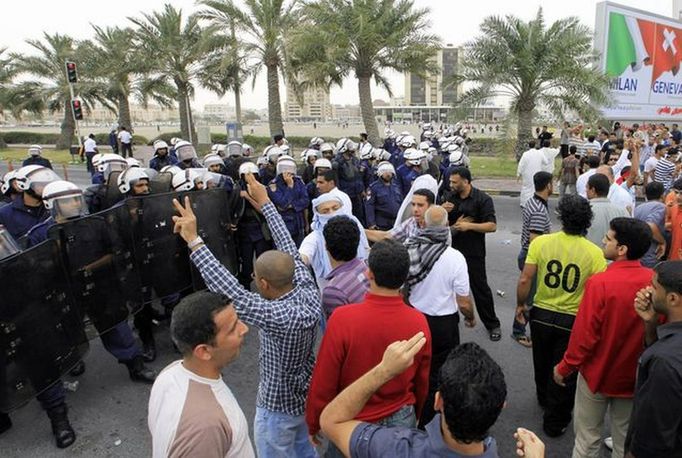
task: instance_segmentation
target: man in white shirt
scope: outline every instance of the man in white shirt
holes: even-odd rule
[[[86,158],[86,166],[88,171],[91,175],[95,172],[94,168],[92,164],[92,159],[94,155],[99,153],[95,139],[95,135],[92,133],[90,133],[87,139],[83,143],[83,150],[85,154]]]
[[[170,328],[172,339],[182,353],[184,358],[168,365],[157,378],[152,388],[148,412],[148,425],[151,433],[154,458],[183,456],[251,458],[255,456],[249,437],[247,421],[233,394],[222,379],[221,370],[238,357],[244,336],[249,329],[238,317],[230,299],[204,290],[187,297],[174,309]]]
[[[536,173],[542,171],[552,172],[554,168],[553,160],[556,155],[550,159],[544,149],[536,149],[534,140],[529,142],[529,150],[523,153],[517,167],[517,180],[521,177],[522,187],[520,194],[520,206],[523,207],[527,200],[534,195],[534,185],[533,178]]]
[[[588,156],[587,162],[589,169],[578,177],[576,184],[576,190],[579,195],[587,200],[587,183],[590,177],[595,174],[599,165],[599,156],[595,155],[593,156]]]
[[[120,131],[118,135],[118,139],[120,143],[121,147],[120,146],[121,152],[121,156],[126,157],[133,157],[132,144],[133,138],[130,132],[127,131],[125,126],[121,126]]]
[[[646,186],[650,181],[654,181],[654,172],[659,161],[664,154],[668,147],[665,145],[656,145],[653,156],[649,157],[644,164],[643,177],[644,181],[643,185]]]
[[[458,325],[459,321],[458,310],[464,315],[466,326],[472,328],[475,324],[475,317],[470,297],[469,276],[465,258],[459,251],[451,247],[449,241],[448,213],[442,206],[432,205],[424,213],[425,228],[415,237],[408,238],[405,243],[410,255],[410,272],[405,283],[409,293],[409,301],[412,306],[424,314],[427,320],[432,338],[432,357],[430,369],[429,393],[419,421],[420,425],[427,425],[434,416],[434,399],[438,386],[438,375],[451,350],[460,344]],[[442,252],[433,263],[433,258],[437,252]],[[427,270],[420,274],[420,267]],[[415,280],[419,280],[416,284],[412,284]]]
[[[633,196],[624,188],[614,182],[614,176],[611,167],[606,165],[603,165],[597,168],[597,173],[605,175],[609,179],[610,186],[607,198],[613,204],[626,210],[629,217],[633,214],[635,203]]]

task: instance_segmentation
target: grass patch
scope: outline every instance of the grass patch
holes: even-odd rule
[[[510,157],[484,156],[470,156],[471,162],[470,169],[473,177],[476,178],[490,177],[509,178],[516,178],[517,163],[515,159]]]
[[[4,162],[11,161],[14,166],[20,165],[28,156],[27,150],[23,148],[8,148],[0,150],[0,161]],[[72,158],[68,150],[43,149],[42,156],[50,160],[52,164],[68,164],[71,162]]]

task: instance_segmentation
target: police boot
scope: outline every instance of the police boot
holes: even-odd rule
[[[55,438],[57,447],[60,448],[64,448],[68,447],[74,443],[76,438],[75,432],[70,424],[67,414],[68,410],[66,404],[62,404],[59,406],[48,410],[47,414],[51,422],[53,434]]]
[[[0,411],[0,434],[1,434],[8,430],[12,427],[12,424],[10,416],[6,413],[1,413]]]
[[[144,363],[143,357],[140,354],[131,360],[124,362],[128,369],[131,380],[150,384],[154,382],[156,375],[155,371],[147,367]]]

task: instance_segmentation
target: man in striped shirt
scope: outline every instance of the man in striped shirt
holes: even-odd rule
[[[322,292],[322,303],[325,317],[329,318],[333,311],[339,306],[361,302],[369,288],[369,281],[365,274],[367,267],[363,259],[356,256],[360,238],[360,231],[356,223],[346,216],[337,216],[330,219],[325,226],[323,232],[326,248],[329,254],[332,270],[326,278],[328,282]]]
[[[663,184],[666,192],[670,189],[673,181],[676,167],[673,158],[677,156],[678,152],[677,148],[670,148],[666,153],[657,163],[654,170],[654,181],[659,182]]]
[[[523,208],[522,217],[521,249],[518,256],[518,268],[523,270],[530,243],[537,236],[549,233],[551,229],[551,225],[548,207],[548,200],[553,192],[552,174],[545,172],[538,172],[534,176],[535,195],[529,199]],[[526,333],[526,327],[528,319],[528,311],[517,311],[513,323],[513,330],[512,337],[523,346],[531,347],[532,343]],[[528,308],[532,307],[536,288],[536,279],[533,279],[528,297],[526,301]]]

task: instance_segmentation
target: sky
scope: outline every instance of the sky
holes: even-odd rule
[[[188,13],[198,10],[194,0],[119,0],[113,1],[91,0],[69,0],[60,2],[49,0],[4,0],[2,9],[3,24],[0,28],[0,48],[4,47],[14,52],[30,53],[32,49],[25,43],[25,39],[39,39],[43,32],[68,34],[78,39],[86,39],[92,36],[91,24],[103,26],[126,26],[130,24],[127,18],[163,8],[166,2]],[[590,28],[594,27],[597,0],[550,0],[538,1],[479,0],[474,3],[448,0],[414,0],[416,6],[430,8],[431,32],[440,36],[444,44],[462,45],[479,34],[479,25],[486,16],[512,14],[529,21],[542,5],[547,24],[565,16],[576,16]],[[267,107],[267,90],[264,75],[259,75],[252,90],[250,81],[242,93],[242,107],[258,109]],[[620,0],[615,3],[640,9],[671,17],[673,0]],[[356,79],[349,78],[341,88],[336,87],[331,89],[331,102],[339,104],[358,104]],[[233,103],[234,96],[228,93],[221,101],[213,93],[199,89],[192,104],[200,110],[207,103]],[[395,96],[401,96],[404,92],[404,77],[398,73],[387,73]],[[386,91],[375,86],[372,91],[373,99],[389,100]],[[280,89],[283,102],[286,96],[283,84]]]

